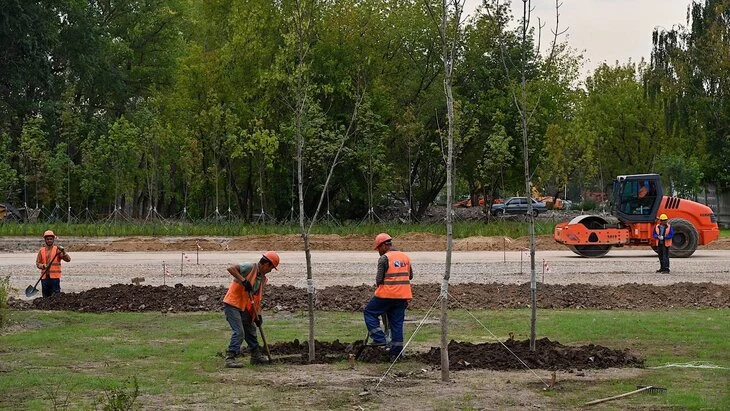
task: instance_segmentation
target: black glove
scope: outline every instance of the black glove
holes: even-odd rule
[[[263,320],[261,315],[257,315],[255,321],[254,319],[254,323],[257,325],[255,326],[261,327]]]
[[[244,280],[242,283],[243,286],[246,291],[250,293],[253,289],[251,284],[248,280]]]

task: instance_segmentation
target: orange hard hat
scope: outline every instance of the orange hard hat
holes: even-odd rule
[[[391,241],[393,239],[392,238],[389,234],[385,233],[379,233],[375,238],[374,245],[374,249],[378,249],[378,247],[382,244],[387,241]]]
[[[262,257],[271,263],[274,269],[276,269],[279,264],[280,259],[278,254],[274,251],[268,251],[264,253],[263,253]]]
[[[43,237],[43,238],[50,237],[55,237],[54,231],[48,230],[44,232]]]

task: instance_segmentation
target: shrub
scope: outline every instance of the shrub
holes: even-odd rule
[[[136,377],[133,377],[132,386],[128,391],[125,387],[116,387],[109,390],[105,390],[104,397],[100,398],[99,401],[104,411],[127,411],[139,409],[139,405],[135,403],[139,395],[139,385]]]
[[[589,199],[585,199],[579,204],[577,208],[584,211],[595,210],[597,209],[598,205],[598,204],[595,200]],[[574,205],[573,208],[576,208]]]

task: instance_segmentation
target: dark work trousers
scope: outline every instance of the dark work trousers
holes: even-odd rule
[[[48,279],[44,278],[41,280],[42,290],[42,297],[49,297],[54,294],[61,294],[60,282],[60,278],[52,278]]]
[[[407,303],[407,299],[392,299],[373,297],[364,309],[364,319],[370,337],[374,343],[383,344],[387,341],[383,330],[381,326],[379,317],[386,314],[391,333],[391,344],[389,352],[391,356],[400,354],[403,348],[403,326]]]
[[[660,270],[665,271],[669,271],[669,248],[665,245],[664,241],[659,241],[658,248],[658,256],[660,263]]]
[[[243,311],[231,305],[224,303],[224,310],[225,316],[232,330],[232,334],[228,348],[228,352],[239,353],[243,341],[245,340],[250,351],[259,346],[257,339],[257,331],[255,326],[248,311]]]

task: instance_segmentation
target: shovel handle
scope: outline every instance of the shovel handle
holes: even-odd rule
[[[269,364],[271,361],[271,357],[270,352],[265,336],[262,325],[256,324],[262,339],[263,346],[264,352],[266,354]],[[260,316],[259,312],[256,309],[256,307],[253,301],[253,297],[252,292],[248,292],[250,303],[254,310],[255,317],[251,320],[255,322],[256,318]]]
[[[269,363],[272,361],[270,352],[265,336],[263,329],[261,325],[257,325],[262,339],[264,352],[266,355]]]

